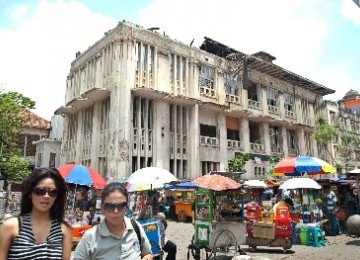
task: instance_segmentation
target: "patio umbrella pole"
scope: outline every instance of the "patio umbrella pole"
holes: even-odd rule
[[[73,201],[72,210],[74,210],[75,203],[77,191],[77,184],[75,184],[75,199]]]

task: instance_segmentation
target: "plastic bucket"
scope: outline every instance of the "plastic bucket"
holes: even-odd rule
[[[306,228],[301,228],[300,231],[300,243],[303,245],[307,245],[309,241],[308,229]]]

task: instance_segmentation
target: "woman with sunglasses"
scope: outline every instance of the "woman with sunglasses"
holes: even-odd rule
[[[138,226],[140,237],[139,239],[130,219],[125,216],[125,212],[128,204],[128,193],[124,185],[120,183],[110,183],[102,190],[101,203],[102,212],[104,217],[99,224],[86,231],[79,243],[74,253],[73,260],[100,259],[137,259],[152,260],[151,247],[147,237],[142,227],[138,222],[134,223]]]
[[[60,173],[55,168],[37,168],[22,182],[22,194],[20,214],[19,217],[6,220],[3,224],[0,230],[0,260],[10,260],[15,259],[19,260],[26,259],[62,259],[69,260],[71,256],[72,240],[71,227],[64,221],[65,213],[66,197],[67,187]]]

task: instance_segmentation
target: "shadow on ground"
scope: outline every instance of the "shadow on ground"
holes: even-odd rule
[[[344,244],[349,245],[360,246],[360,240],[351,240],[353,241],[349,241]]]

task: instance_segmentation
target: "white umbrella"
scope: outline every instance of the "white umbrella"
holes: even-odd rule
[[[164,184],[168,183],[179,180],[171,173],[167,170],[162,168],[154,167],[147,167],[138,170],[133,173],[128,177],[126,181],[130,186],[130,191],[137,191],[153,189],[162,188],[164,187]]]
[[[321,189],[322,187],[315,181],[309,178],[294,178],[287,180],[282,184],[280,185],[279,189],[286,189],[284,190],[293,189]]]
[[[243,185],[248,187],[249,188],[267,188],[267,186],[264,181],[258,180],[248,180],[244,182]]]

